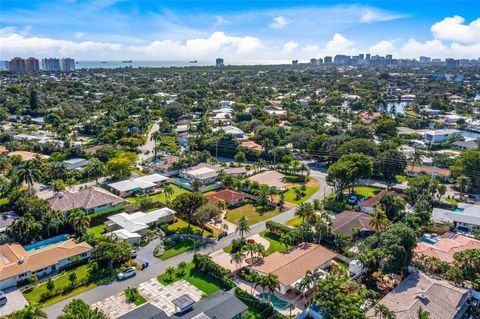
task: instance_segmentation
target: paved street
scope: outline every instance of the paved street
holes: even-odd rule
[[[138,162],[139,164],[143,161],[147,159],[152,156],[155,145],[155,140],[154,142],[151,138],[154,133],[159,130],[159,126],[160,127],[158,122],[155,122],[151,128],[147,136],[147,139],[145,144],[139,148],[140,152],[138,155]]]
[[[190,262],[195,252],[199,252],[204,254],[208,254],[228,246],[232,240],[238,238],[238,234],[233,233],[219,240],[216,245],[202,248],[196,251],[190,251],[173,257],[163,261],[155,258],[151,259],[150,266],[144,270],[137,273],[137,276],[121,282],[117,281],[97,287],[93,289],[80,294],[52,305],[44,309],[49,318],[57,318],[61,313],[65,305],[69,303],[72,299],[77,298],[84,300],[87,304],[93,304],[107,298],[112,295],[119,293],[128,287],[136,286],[164,272],[169,266],[175,266],[181,261]],[[323,195],[328,196],[332,190],[325,182],[325,178],[326,174],[316,169],[311,169],[311,176],[320,183],[320,188],[307,201],[312,201],[315,199],[323,199]],[[291,209],[270,219],[280,223],[284,223],[294,217],[294,209]],[[263,221],[252,226],[248,236],[259,233],[265,230],[265,225],[267,221]]]

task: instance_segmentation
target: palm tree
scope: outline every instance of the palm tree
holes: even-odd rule
[[[168,201],[169,203],[170,196],[171,196],[175,193],[173,187],[169,184],[167,184],[163,186],[163,191],[165,195],[167,203]]]
[[[96,183],[98,186],[98,179],[104,175],[106,171],[106,169],[104,163],[96,158],[91,158],[86,168],[86,173],[91,177],[95,178]]]
[[[38,222],[35,219],[30,213],[27,213],[22,216],[15,219],[13,223],[7,228],[7,233],[8,235],[21,243],[28,243],[40,236],[42,228],[42,225]]]
[[[18,180],[19,184],[26,183],[29,190],[31,190],[32,187],[34,183],[38,181],[41,177],[41,175],[40,168],[36,160],[31,160],[25,161],[20,164],[16,171],[17,171]]]
[[[151,136],[151,140],[153,140],[155,144],[154,151],[154,157],[157,158],[157,145],[158,141],[162,138],[162,132],[161,134],[160,130],[156,130]]]
[[[75,231],[79,234],[84,234],[89,226],[90,226],[90,217],[85,214],[82,210],[78,209],[74,209],[68,214],[67,221]]]
[[[53,191],[54,195],[55,195],[66,190],[66,185],[64,181],[63,180],[55,179],[50,182],[50,186]]]
[[[45,221],[47,233],[47,236],[50,237],[50,231],[53,230],[55,234],[58,234],[60,227],[62,227],[65,221],[64,214],[59,211],[55,211],[51,210],[45,217]]]
[[[422,151],[415,147],[412,153],[409,158],[411,166],[411,172],[413,172],[415,165],[421,166],[423,163],[423,157],[424,155]]]
[[[270,273],[269,273],[261,279],[262,284],[262,288],[266,289],[268,293],[268,300],[270,303],[271,299],[271,294],[275,292],[275,290],[276,290],[280,288],[280,284],[277,275]]]
[[[242,263],[245,257],[244,253],[240,250],[236,252],[231,256],[231,263],[235,263],[236,265],[236,269],[238,270]]]
[[[384,229],[388,223],[388,219],[384,211],[380,209],[378,209],[373,212],[371,216],[373,218],[369,221],[369,225],[374,231],[379,231]]]
[[[202,186],[203,185],[199,179],[194,179],[194,180],[190,182],[191,188],[192,186],[193,191],[198,192]]]
[[[308,202],[304,202],[300,204],[296,208],[295,212],[295,216],[301,217],[303,221],[311,222],[312,221],[314,216],[315,216],[315,212],[312,203]]]
[[[274,195],[277,195],[278,193],[277,189],[275,188],[277,187],[270,187],[269,192],[270,198],[270,202],[272,202],[273,204],[274,200]]]
[[[244,216],[243,216],[238,220],[238,224],[236,228],[235,233],[239,232],[240,235],[242,239],[244,238],[244,234],[250,232],[250,227],[248,223],[247,218]]]
[[[418,319],[430,319],[430,313],[422,308],[421,306],[418,310],[417,315],[418,315]]]
[[[169,281],[173,280],[173,275],[175,274],[176,270],[174,267],[168,267],[166,270],[166,274]]]
[[[394,312],[384,305],[379,303],[374,307],[375,315],[375,316],[379,315],[379,318],[384,319],[395,319],[396,317],[395,312]]]
[[[313,208],[315,213],[319,213],[322,212],[324,207],[322,201],[318,199],[314,199],[312,202]]]
[[[468,177],[464,175],[460,175],[456,180],[456,187],[459,189],[462,196],[463,198],[463,193],[465,192],[467,187],[471,185],[471,179]]]
[[[269,205],[269,202],[268,197],[270,194],[270,187],[269,187],[266,185],[262,184],[255,193],[255,194],[258,198],[259,203],[262,208],[262,209],[266,209]]]
[[[180,274],[183,274],[181,275],[185,274],[187,267],[188,269],[188,264],[185,262],[181,262],[178,264],[178,268],[180,272]]]
[[[248,280],[252,283],[251,289],[251,293],[253,296],[253,289],[257,287],[260,283],[260,279],[261,277],[257,272],[253,271],[251,271],[248,276]]]

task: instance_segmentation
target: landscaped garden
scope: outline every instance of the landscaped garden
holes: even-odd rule
[[[192,249],[195,248],[196,242],[190,239],[180,239],[174,242],[176,243],[171,247],[165,250],[163,254],[158,257],[162,260],[164,260],[180,254],[187,251]]]
[[[171,186],[172,192],[168,197],[169,200],[172,201],[179,195],[183,193],[190,192],[190,191],[173,184],[168,184]],[[158,202],[165,203],[167,199],[167,195],[163,192],[149,196],[148,198],[152,201],[150,202]],[[128,198],[128,200],[136,204],[138,204],[138,199],[135,197],[130,197],[132,198]]]
[[[103,223],[96,226],[90,227],[86,232],[94,236],[95,239],[98,239],[102,237],[106,232],[106,225]]]
[[[88,277],[88,265],[82,265],[52,280],[53,285],[48,283],[48,281],[32,288],[28,288],[22,292],[28,302],[36,302],[42,304],[44,307],[78,294],[82,292],[93,288],[98,285],[95,283],[91,283],[69,290],[68,287],[72,286],[72,273],[75,273],[75,282],[80,282],[86,280]],[[66,292],[49,299],[44,300],[43,296],[54,290],[61,290],[66,289]]]
[[[319,186],[315,186],[305,185],[303,190],[302,191],[301,186],[290,188],[284,193],[284,200],[289,203],[299,204],[305,201],[313,195],[319,188]],[[297,196],[297,192],[294,190],[296,189],[300,189],[302,193],[303,196]]]
[[[199,227],[193,224],[188,227],[188,223],[182,219],[177,217],[176,216],[176,220],[174,223],[170,224],[166,227],[166,233],[171,234],[192,234],[201,235],[203,230]],[[217,229],[211,229],[214,230],[214,232],[213,233],[206,228],[205,227],[203,234],[203,236],[207,236],[218,237],[219,231],[215,231]]]
[[[268,240],[270,244],[267,250],[267,254],[271,254],[275,252],[285,252],[286,248],[285,244],[280,241],[280,237],[274,234],[273,234],[267,230],[264,231],[259,234],[264,238]]]
[[[193,263],[188,263],[184,269],[180,268],[175,268],[173,273],[171,269],[165,273],[157,277],[159,282],[164,285],[168,285],[179,280],[183,279],[191,284],[196,287],[207,295],[212,294],[222,289],[219,281],[206,273],[199,270],[195,268]]]
[[[273,217],[279,214],[280,210],[276,208],[269,211],[261,212],[256,207],[251,204],[245,204],[245,205],[232,209],[228,210],[225,219],[232,223],[237,224],[239,219],[243,216],[246,216],[249,226],[265,220]]]

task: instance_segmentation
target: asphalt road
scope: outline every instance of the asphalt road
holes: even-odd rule
[[[100,286],[54,304],[43,309],[51,319],[56,318],[62,313],[62,309],[73,299],[81,299],[89,304],[93,304],[106,298],[122,291],[129,287],[137,286],[141,283],[159,275],[165,272],[167,267],[174,266],[183,261],[188,262],[192,261],[193,255],[196,252],[207,254],[222,249],[230,244],[232,240],[238,238],[238,234],[233,233],[216,242],[216,244],[206,247],[201,248],[195,251],[190,251],[173,257],[166,260],[155,259],[150,263],[149,267],[142,271],[139,271],[135,277],[120,282],[116,281]],[[324,195],[328,196],[332,191],[330,187],[325,184],[325,173],[312,168],[310,176],[316,179],[320,184],[320,188],[306,201],[312,201],[315,199],[323,199]],[[295,209],[290,209],[270,219],[277,222],[284,223],[293,218]],[[265,230],[267,220],[251,226],[251,230],[247,235],[257,234]]]

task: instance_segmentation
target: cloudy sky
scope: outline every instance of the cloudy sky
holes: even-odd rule
[[[239,0],[199,0],[195,1],[177,0],[1,0],[0,17],[0,60],[9,59],[15,56],[58,57],[69,56],[79,60],[192,60],[209,61],[219,57],[225,58],[227,64],[288,62],[292,59],[304,60],[314,57],[339,54],[354,54],[370,52],[374,54],[392,54],[397,57],[417,58],[421,55],[443,58],[448,57],[478,58],[480,54],[480,8],[477,0],[463,1],[428,0],[378,1]]]

